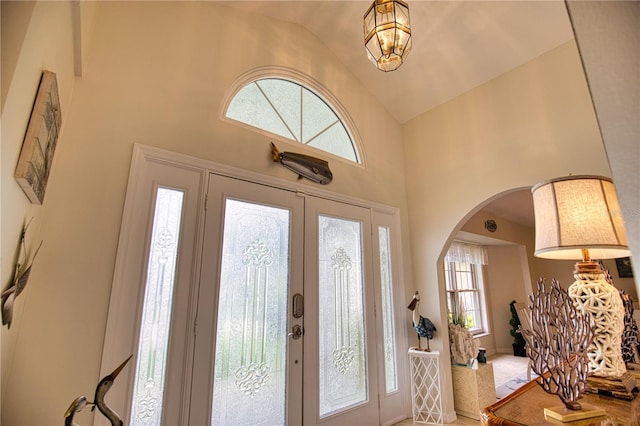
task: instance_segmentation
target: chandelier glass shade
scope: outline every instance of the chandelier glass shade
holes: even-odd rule
[[[364,32],[365,46],[369,59],[378,69],[386,72],[395,70],[400,67],[411,50],[411,33],[408,4],[401,0],[375,0],[364,15]]]

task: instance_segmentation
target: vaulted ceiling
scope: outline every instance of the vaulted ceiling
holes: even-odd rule
[[[263,1],[230,1],[224,3],[232,7],[301,25],[316,35],[377,98],[397,121],[402,124],[423,113],[505,73],[574,38],[564,0],[505,1],[468,1],[448,0],[432,1],[408,0],[412,32],[412,50],[405,63],[396,71],[382,72],[369,62],[364,47],[363,16],[373,0],[282,1],[267,0]],[[524,190],[507,194],[485,207],[486,211],[522,225],[533,227],[533,211],[530,191]]]
[[[432,108],[519,66],[573,38],[573,34],[564,2],[560,0],[508,1],[430,1],[408,0],[412,32],[412,50],[406,61],[398,70],[386,73],[378,70],[369,62],[364,48],[363,17],[372,0],[285,1],[269,0],[265,1],[236,1],[224,3],[232,7],[301,25],[316,35],[379,100],[401,124]]]

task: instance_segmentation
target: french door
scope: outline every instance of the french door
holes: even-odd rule
[[[131,425],[189,424],[194,425],[390,425],[406,417],[408,400],[403,355],[404,321],[395,321],[396,313],[404,314],[400,274],[391,266],[400,264],[397,212],[380,206],[363,208],[355,203],[331,201],[319,195],[300,194],[294,187],[276,188],[280,182],[258,179],[271,185],[243,180],[241,172],[149,147],[135,145],[116,261],[100,376],[105,376],[131,354],[135,355],[109,393],[110,404]],[[95,416],[94,425],[107,425],[103,417]]]
[[[305,327],[308,332],[304,343],[304,425],[374,425],[379,423],[376,365],[373,277],[371,247],[371,226],[370,211],[364,208],[308,196],[305,209]]]
[[[378,424],[378,415],[373,290],[364,286],[372,282],[370,213],[367,209],[302,195],[293,192],[212,174],[209,185],[198,315],[192,397],[191,423],[221,425]]]

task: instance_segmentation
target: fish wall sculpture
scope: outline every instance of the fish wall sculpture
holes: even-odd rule
[[[274,143],[272,141],[272,156],[274,162],[279,162],[288,169],[298,174],[299,178],[306,178],[314,182],[325,185],[332,181],[333,177],[327,161],[310,156],[302,154],[287,152],[279,152]]]

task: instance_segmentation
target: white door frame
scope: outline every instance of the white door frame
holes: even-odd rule
[[[190,208],[195,211],[184,214],[192,214],[193,236],[187,245],[193,252],[189,274],[179,279],[191,288],[187,306],[194,307],[197,300],[197,294],[203,238],[206,183],[210,172],[288,190],[301,192],[318,197],[368,208],[378,213],[394,216],[397,226],[393,246],[399,256],[400,242],[399,209],[331,192],[320,188],[302,186],[296,183],[141,144],[134,144],[117,252],[100,372],[100,378],[106,375],[137,349],[138,329],[131,324],[139,324],[140,307],[143,296],[143,284],[146,250],[146,224],[150,216],[150,186],[164,175],[159,170],[180,169],[184,175],[190,175],[191,189],[196,195]],[[394,274],[394,304],[396,320],[397,364],[400,393],[405,393],[403,414],[408,412],[409,391],[406,355],[400,345],[407,340],[406,336],[402,263],[396,263]],[[121,415],[125,423],[129,423],[130,404],[129,397],[133,391],[133,359],[119,376],[109,393],[110,406]],[[190,396],[193,336],[187,337],[183,362],[171,370],[184,378],[175,401],[182,407],[187,407]],[[177,424],[189,424],[188,414],[179,409],[170,411]],[[185,327],[192,330],[195,326],[195,308],[184,315]],[[95,415],[94,425],[109,425],[104,416]],[[382,424],[392,424],[391,418],[386,417],[382,408],[380,420]],[[380,397],[385,398],[381,388]]]
[[[379,420],[377,353],[376,347],[382,336],[376,334],[375,296],[372,261],[371,210],[366,208],[309,196],[305,208],[305,334],[304,350],[305,354],[304,401],[304,424],[309,426],[322,425],[372,425]],[[318,261],[319,257],[319,231],[318,220],[321,215],[361,223],[361,258],[362,292],[362,312],[365,323],[363,328],[366,375],[366,400],[352,407],[344,408],[321,419],[320,415],[320,374],[319,353],[323,350],[319,346],[320,328],[328,325],[319,323],[320,314],[319,279]],[[350,283],[355,286],[361,283]]]
[[[197,317],[198,324],[194,362],[194,374],[192,386],[191,411],[190,423],[198,425],[210,424],[211,419],[213,392],[215,358],[217,326],[219,305],[219,284],[223,277],[221,273],[224,218],[226,200],[233,199],[290,210],[289,234],[290,238],[289,244],[288,293],[286,304],[289,308],[287,320],[288,328],[282,333],[287,333],[295,325],[303,325],[303,318],[294,318],[290,313],[292,295],[296,293],[303,293],[303,282],[304,200],[293,192],[212,173],[208,190],[207,215],[204,242]],[[287,410],[286,417],[291,424],[300,424],[302,417],[302,375],[303,339],[296,340],[285,335],[282,338],[287,340]],[[259,417],[260,412],[254,414]]]

